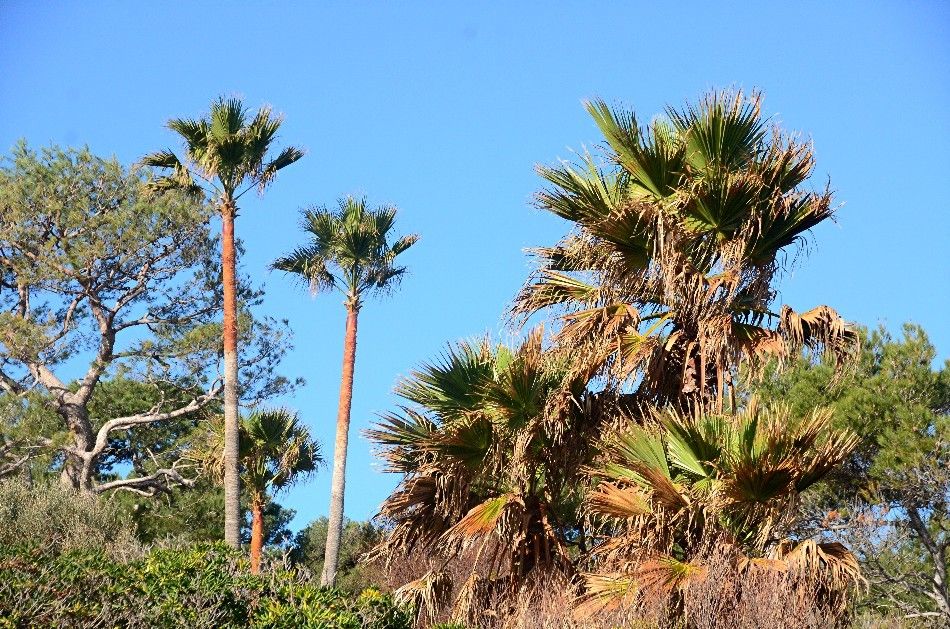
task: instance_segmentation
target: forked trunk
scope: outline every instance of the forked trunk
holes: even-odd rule
[[[251,506],[252,518],[252,524],[250,550],[251,574],[260,574],[261,555],[263,543],[263,516],[262,512],[263,506],[259,500],[254,499]]]
[[[343,523],[346,460],[354,375],[357,329],[358,306],[347,304],[347,315],[343,362],[334,454],[334,463],[332,479],[328,532],[325,553],[325,560],[321,580],[322,586],[333,586],[335,582]]]
[[[222,261],[223,295],[224,411],[224,477],[225,509],[224,537],[227,544],[237,548],[239,544],[240,509],[239,503],[240,485],[238,464],[239,448],[237,327],[236,264],[234,229],[235,207],[232,200],[224,200],[221,211],[222,225]]]

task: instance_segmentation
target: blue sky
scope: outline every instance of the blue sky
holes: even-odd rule
[[[200,116],[217,94],[240,94],[252,108],[268,102],[286,115],[281,141],[307,147],[307,157],[286,170],[263,198],[246,198],[237,228],[247,247],[244,269],[267,286],[269,313],[291,319],[297,348],[285,361],[285,371],[309,381],[291,400],[331,454],[344,324],[339,295],[313,297],[265,268],[272,259],[300,242],[297,209],[308,204],[331,204],[343,194],[366,194],[372,203],[392,203],[401,208],[400,229],[422,234],[422,241],[404,256],[412,271],[397,295],[365,305],[361,318],[346,506],[349,517],[369,518],[397,481],[381,473],[360,431],[395,402],[390,390],[399,377],[452,341],[489,332],[503,336],[502,313],[531,268],[523,248],[557,241],[566,226],[530,206],[540,182],[532,170],[600,140],[580,101],[593,97],[629,104],[648,120],[667,103],[679,105],[709,89],[736,86],[765,90],[765,110],[784,126],[814,139],[817,156],[816,187],[830,177],[841,206],[836,223],[817,227],[810,252],[781,284],[781,300],[800,310],[827,302],[851,320],[897,328],[906,319],[924,324],[943,359],[950,356],[950,202],[946,147],[950,145],[950,2],[677,3],[676,10],[659,3],[562,2],[516,3],[39,2],[0,0],[0,147],[6,152],[21,136],[35,146],[51,143],[82,145],[128,163],[175,140],[162,124],[172,116]],[[329,468],[280,500],[298,511],[296,527],[327,511]]]

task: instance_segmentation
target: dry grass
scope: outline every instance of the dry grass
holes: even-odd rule
[[[73,550],[96,550],[117,559],[129,559],[140,555],[144,549],[132,534],[130,523],[123,520],[119,510],[107,500],[95,495],[79,492],[55,482],[38,482],[30,485],[18,478],[0,481],[0,539],[0,545],[11,546],[22,544],[33,545],[57,552],[67,552]]]
[[[708,567],[707,577],[693,581],[685,590],[639,592],[622,606],[583,609],[580,580],[553,573],[528,581],[518,588],[505,587],[505,582],[471,578],[471,564],[459,563],[443,566],[441,570],[451,583],[449,594],[433,613],[420,612],[419,627],[424,629],[440,623],[459,622],[467,629],[613,629],[618,628],[655,629],[824,629],[852,625],[839,611],[841,602],[824,599],[821,590],[793,573],[754,567],[740,573],[736,557],[721,554],[707,557],[704,562]],[[418,555],[390,561],[388,569],[377,564],[376,577],[390,588],[395,589],[441,568],[428,558]],[[867,620],[859,626],[865,629],[903,628],[910,625]],[[468,603],[468,609],[462,613],[463,603]]]

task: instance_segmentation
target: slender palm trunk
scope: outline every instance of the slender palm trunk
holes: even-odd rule
[[[262,512],[263,506],[260,500],[256,499],[252,501],[251,509],[252,513],[252,525],[250,550],[251,574],[260,574],[261,555],[263,543],[263,516]]]
[[[321,580],[322,586],[333,586],[335,582],[343,523],[346,460],[354,377],[357,330],[358,307],[348,303],[340,395],[339,400],[330,504],[330,511],[324,564]]]
[[[235,207],[233,201],[226,199],[222,205],[222,262],[224,310],[223,326],[224,376],[224,414],[225,418],[224,469],[225,511],[224,536],[226,543],[234,547],[239,546],[240,508],[239,502],[240,484],[238,464],[239,450],[237,320],[236,254],[234,232]]]

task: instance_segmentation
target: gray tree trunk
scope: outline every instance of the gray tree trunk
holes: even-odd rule
[[[331,587],[335,584],[343,525],[346,461],[354,376],[357,329],[358,307],[347,304],[347,315],[343,362],[334,454],[334,459],[330,503],[330,509],[324,566],[321,577],[321,585]]]
[[[239,443],[239,406],[237,338],[237,310],[236,257],[234,233],[235,210],[233,202],[227,201],[222,205],[222,256],[223,310],[224,396],[224,425],[225,433],[224,456],[224,471],[225,511],[224,534],[225,542],[234,547],[239,547],[240,512]]]

